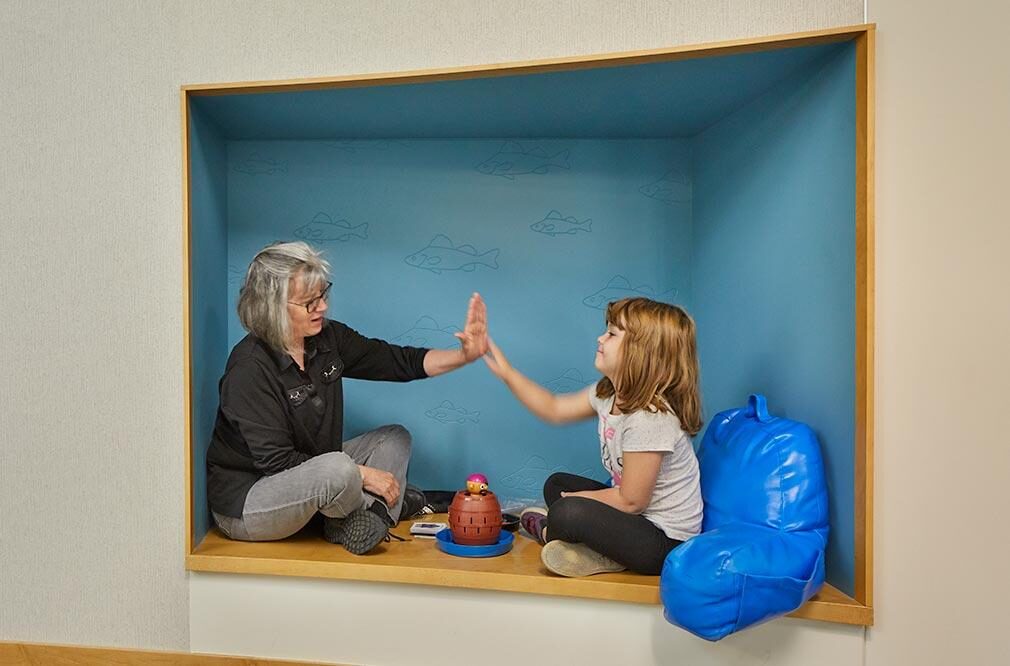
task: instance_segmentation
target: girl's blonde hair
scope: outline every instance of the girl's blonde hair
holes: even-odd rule
[[[678,417],[685,432],[693,436],[700,431],[703,423],[701,406],[695,322],[682,308],[644,298],[628,298],[607,304],[606,322],[626,332],[622,344],[622,359],[613,382],[606,376],[597,383],[596,396],[605,400],[615,394],[615,383],[618,391],[617,406],[622,413],[631,413],[642,409],[673,413]]]

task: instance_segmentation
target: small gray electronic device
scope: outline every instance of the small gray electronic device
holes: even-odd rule
[[[447,528],[449,524],[442,522],[419,522],[421,521],[412,523],[409,534],[421,536],[433,536],[443,529]]]

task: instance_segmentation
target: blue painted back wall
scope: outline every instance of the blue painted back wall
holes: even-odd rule
[[[324,250],[333,268],[334,289],[329,314],[367,335],[405,344],[443,348],[455,346],[452,331],[463,325],[469,295],[479,290],[488,302],[491,334],[519,369],[555,391],[575,391],[598,379],[593,366],[595,340],[603,328],[605,302],[637,293],[690,305],[691,201],[689,141],[672,139],[624,140],[458,140],[428,140],[228,142],[228,340],[233,346],[244,334],[233,311],[244,270],[254,253],[270,241],[304,239]],[[559,428],[540,423],[479,363],[448,375],[405,385],[345,380],[346,439],[386,423],[403,423],[415,436],[409,480],[425,488],[458,488],[472,471],[488,474],[492,488],[507,499],[539,498],[544,478],[561,469],[603,479],[594,422]]]
[[[853,496],[854,461],[855,237],[855,58],[852,46],[796,75],[696,137],[694,149],[695,198],[692,274],[704,393],[709,412],[745,404],[748,393],[763,392],[773,413],[808,423],[817,432],[824,452],[830,497],[831,534],[827,554],[827,580],[850,595],[854,589]]]

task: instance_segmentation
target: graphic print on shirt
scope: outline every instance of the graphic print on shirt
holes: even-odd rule
[[[621,485],[623,466],[622,456],[613,457],[611,453],[611,447],[615,434],[615,429],[608,425],[607,417],[601,416],[599,423],[599,431],[601,450],[601,457],[604,466],[611,475],[613,482],[613,486],[617,487]]]

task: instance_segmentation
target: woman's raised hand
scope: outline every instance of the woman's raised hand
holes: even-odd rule
[[[479,293],[474,292],[470,300],[464,330],[454,334],[461,341],[461,349],[465,360],[468,364],[485,355],[488,351],[487,318],[486,306]]]

